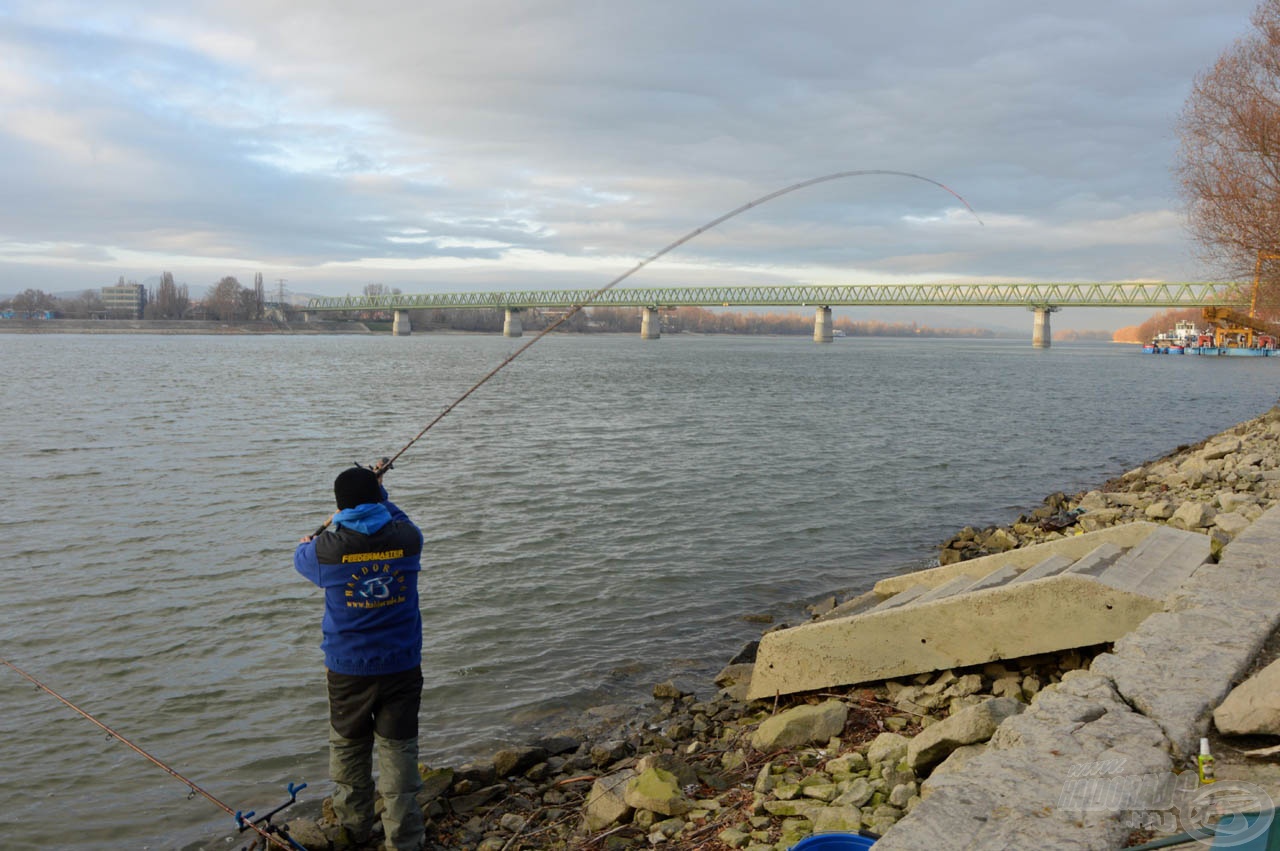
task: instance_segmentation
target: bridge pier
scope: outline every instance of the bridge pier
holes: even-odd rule
[[[833,342],[833,332],[832,311],[829,306],[820,306],[816,308],[815,316],[814,333],[813,338],[816,343],[829,343]]]
[[[1034,311],[1032,344],[1034,348],[1050,348],[1052,339],[1051,329],[1050,314],[1061,309],[1056,307],[1046,305],[1029,308]]]
[[[392,336],[409,336],[411,333],[411,325],[408,312],[401,310],[395,310],[392,331]]]
[[[503,334],[505,337],[514,338],[522,337],[522,325],[518,308],[506,308],[504,321]]]
[[[659,311],[657,307],[642,307],[642,318],[640,335],[642,339],[651,340],[659,339],[661,326]]]
[[[1248,298],[1241,296],[1225,303],[1219,295],[1220,283],[1128,282],[1051,283],[1012,282],[995,284],[906,284],[887,287],[882,284],[796,287],[717,286],[630,290],[626,301],[609,298],[600,306],[641,308],[646,305],[727,307],[736,306],[920,306],[991,307],[1016,305],[1031,308],[1043,306],[1045,321],[1052,303],[1061,307],[1195,307],[1213,305],[1248,310]],[[302,308],[304,321],[315,322],[321,314],[396,309],[500,309],[512,304],[510,292],[467,292],[413,295],[313,297]],[[592,294],[584,289],[533,292],[525,310],[535,305],[547,311],[580,305]],[[1042,338],[1049,343],[1048,332]]]

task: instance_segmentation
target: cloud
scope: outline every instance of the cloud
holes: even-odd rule
[[[7,257],[14,260],[55,265],[62,261],[73,261],[87,263],[100,263],[113,261],[115,256],[101,246],[63,243],[29,244],[9,243],[0,250],[0,257]]]
[[[724,211],[796,180],[849,169],[895,169],[927,175],[961,191],[987,223],[978,227],[944,191],[898,178],[870,177],[814,187],[750,211],[644,271],[647,280],[864,277],[1048,279],[1197,278],[1169,169],[1177,149],[1172,125],[1195,76],[1247,28],[1254,0],[1172,0],[1158,11],[1136,0],[1038,8],[1006,0],[983,4],[728,3],[400,2],[345,3],[220,0],[163,7],[141,2],[19,2],[0,17],[0,176],[8,197],[0,221],[0,277],[61,268],[69,279],[116,271],[129,277],[240,265],[313,283],[316,291],[357,292],[371,275],[395,274],[422,288],[505,286],[520,280],[602,280]]]

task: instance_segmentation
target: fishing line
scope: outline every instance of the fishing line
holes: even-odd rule
[[[566,313],[516,350],[481,378],[425,425],[419,432],[394,454],[375,465],[375,471],[384,471],[390,469],[391,464],[464,401],[528,349],[594,302],[603,294],[648,265],[701,234],[751,209],[789,193],[818,184],[844,178],[877,175],[899,176],[924,181],[942,189],[958,199],[980,224],[985,225],[972,206],[958,193],[941,182],[919,174],[892,170],[853,170],[834,173],[801,181],[761,196],[727,212],[692,230],[635,265],[590,294],[583,302],[575,305]],[[314,534],[322,532],[331,522],[331,517]]]
[[[753,208],[787,194],[814,185],[844,178],[874,175],[900,176],[919,180],[935,185],[958,199],[980,224],[984,224],[970,204],[958,193],[939,181],[914,173],[889,170],[854,170],[834,173],[801,181],[758,197],[723,214],[692,230],[636,264],[598,289],[503,360],[445,408],[393,455],[378,462],[373,468],[377,473],[389,470],[394,462],[459,405],[531,347],[598,299],[606,292],[648,265],[701,234]],[[280,848],[305,850],[285,833],[281,836],[270,823],[270,818],[291,804],[302,786],[289,785],[290,800],[256,821],[251,820],[255,813],[242,814],[218,798],[10,661],[0,656],[0,662],[98,727],[188,787],[192,795],[198,794],[234,818],[240,830],[251,829],[264,840],[264,845],[273,844]],[[315,532],[316,536],[330,524],[331,518]]]
[[[273,842],[279,847],[289,849],[302,848],[291,840],[279,836],[249,820],[255,813],[242,814],[198,785],[109,726],[75,704],[27,672],[0,656],[0,663],[8,667],[33,684],[100,728],[108,734],[186,785],[192,794],[199,794],[236,819],[237,825],[242,829],[252,829],[268,842]],[[303,787],[290,784],[289,790],[292,796]]]

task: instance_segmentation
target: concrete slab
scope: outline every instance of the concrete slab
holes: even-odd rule
[[[976,591],[1005,584],[1019,573],[1018,568],[1012,565],[1005,565],[995,569],[985,576],[973,583],[967,588],[965,592]]]
[[[906,588],[871,608],[867,613],[876,613],[900,607],[909,603],[926,594],[932,589],[928,585],[921,584]]]
[[[1108,652],[1095,658],[1090,669],[1110,677],[1128,702],[1160,725],[1169,741],[1171,750],[1180,757],[1194,755],[1199,738],[1207,732],[1213,711],[1245,673],[1280,620],[1280,507],[1272,507],[1222,550],[1219,563],[1200,566],[1168,599],[1168,610],[1150,618]]]
[[[1009,584],[1032,581],[1061,573],[1074,564],[1075,560],[1065,555],[1055,554],[1029,568],[1010,581]]]
[[[1166,526],[1162,526],[1123,555],[1110,567],[1099,574],[1098,580],[1115,588],[1144,594],[1162,599],[1170,594],[1200,566],[1209,560],[1211,541],[1208,536]]]
[[[766,634],[761,640],[748,697],[752,699],[870,681],[1116,641],[1137,627],[1147,616],[1163,608],[1167,582],[1184,579],[1201,548],[1207,558],[1209,538],[1144,522],[1064,538],[1045,544],[885,580],[876,584],[875,593],[888,598],[863,613],[827,619]],[[1087,556],[1100,564],[1111,551],[1108,547],[1142,549],[1147,559],[1125,564],[1118,574],[1127,587],[1116,587],[1086,573],[1061,572]],[[1012,570],[1021,570],[1020,580],[982,588]],[[1143,548],[1141,543],[1154,536],[1158,541]]]
[[[967,589],[972,583],[968,576],[958,576],[948,582],[934,588],[913,601],[912,605],[923,603],[953,595]]]
[[[1113,564],[1124,552],[1120,546],[1110,542],[1104,542],[1080,559],[1067,570],[1072,573],[1097,576]]]
[[[1165,527],[1146,521],[1140,521],[1084,534],[1068,536],[1054,541],[894,577],[888,577],[877,582],[874,589],[878,595],[885,596],[895,594],[913,585],[923,584],[933,588],[958,575],[968,575],[975,581],[989,574],[997,568],[1009,565],[1021,570],[1034,566],[1049,555],[1060,554],[1076,559],[1082,558],[1102,543],[1111,542],[1125,549],[1132,547],[1149,536],[1154,530]]]
[[[1132,794],[1148,777],[1169,775],[1173,767],[1158,727],[1126,705],[1104,677],[1071,671],[1062,683],[1042,690],[1028,710],[1003,722],[982,753],[973,756],[960,771],[935,772],[923,785],[923,801],[874,844],[877,851],[1023,851],[1111,851],[1125,846],[1133,827],[1125,822],[1128,812],[1121,806],[1096,804],[1100,794]],[[1116,773],[1098,777],[1081,771],[1098,765],[1116,765]]]
[[[753,699],[902,676],[1115,641],[1161,607],[1161,601],[1106,586],[1091,577],[1065,574],[1025,583],[1003,586],[851,617],[811,623],[766,634],[761,639],[748,696]]]
[[[886,851],[973,851],[977,849],[1114,849],[1124,845],[1131,827],[1121,806],[1075,808],[1087,800],[1075,794],[1079,786],[1106,780],[1119,795],[1138,788],[1148,774],[1164,775],[1185,765],[1208,726],[1210,710],[1243,674],[1280,621],[1280,506],[1271,508],[1225,548],[1218,564],[1202,564],[1167,600],[1168,611],[1156,613],[1094,662],[1090,671],[1070,671],[1059,684],[1044,688],[1027,711],[1004,722],[984,750],[960,771],[936,775],[924,783],[925,799],[875,844]],[[1280,801],[1280,771],[1274,766],[1235,765],[1219,757],[1217,778],[1257,784]],[[1114,775],[1081,774],[1080,768],[1100,764],[1119,765]]]
[[[883,599],[873,590],[844,601],[818,619],[823,620],[863,613],[878,605]]]

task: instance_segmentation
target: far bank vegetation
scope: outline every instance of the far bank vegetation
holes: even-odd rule
[[[191,298],[187,284],[177,284],[170,272],[163,272],[156,287],[148,287],[143,319],[241,321],[255,321],[274,316],[284,323],[300,321],[301,307],[268,299],[259,273],[252,287],[242,286],[235,277],[224,277],[208,288],[203,299]],[[811,335],[814,329],[813,316],[795,312],[765,312],[714,310],[696,307],[681,307],[662,311],[663,333]],[[89,289],[77,296],[64,298],[31,288],[9,299],[0,299],[0,311],[11,310],[23,316],[75,319],[106,318],[100,293]],[[499,309],[408,310],[411,326],[418,331],[461,331],[501,333],[506,313]],[[988,328],[939,328],[914,323],[836,318],[832,327],[848,336],[982,338],[995,336]],[[557,330],[581,333],[640,332],[641,317],[639,308],[590,307],[572,317]],[[530,310],[519,313],[525,330],[536,332],[560,319],[566,310]],[[376,327],[393,319],[393,311],[381,310],[326,314],[322,318],[370,323]],[[364,295],[398,295],[401,291],[372,283],[364,288]]]
[[[1202,312],[1200,308],[1188,308],[1184,309],[1167,309],[1153,316],[1139,325],[1123,327],[1115,332],[1113,338],[1114,342],[1140,344],[1147,343],[1159,335],[1172,330],[1179,321],[1192,321],[1198,326],[1202,323]]]
[[[814,317],[797,312],[764,312],[713,310],[696,307],[681,307],[661,311],[662,333],[800,335],[813,335]],[[977,328],[952,329],[938,328],[912,323],[833,318],[833,328],[849,336],[917,337],[965,337],[982,338],[994,336],[990,330]],[[599,307],[587,309],[569,319],[559,330],[587,333],[597,332],[640,333],[641,316],[638,308]],[[410,317],[414,327],[432,328],[440,321],[447,327],[456,327],[460,320],[486,324],[476,330],[502,331],[504,311],[446,311],[410,311]],[[526,330],[539,330],[560,317],[564,311],[530,311],[519,315]]]

